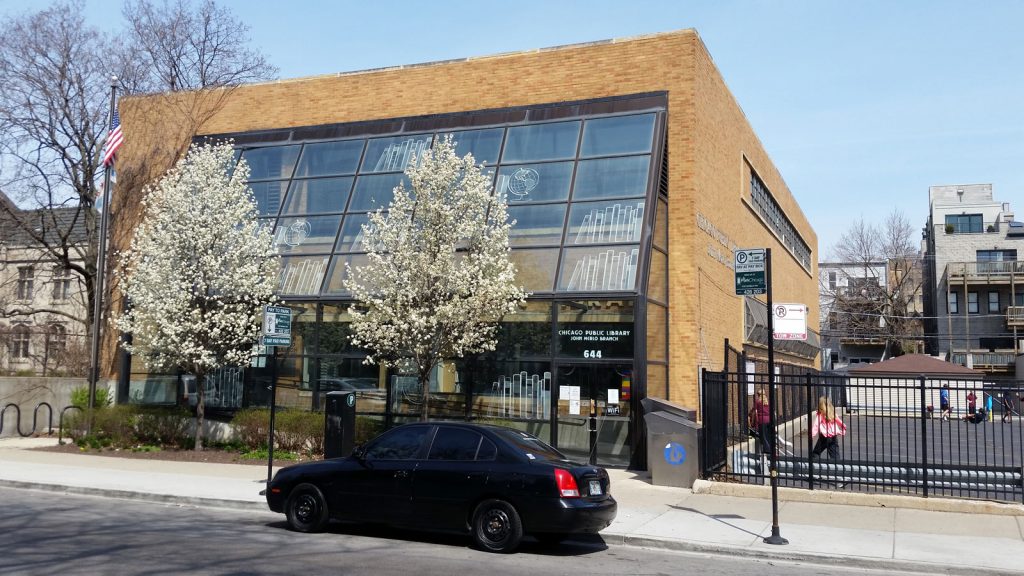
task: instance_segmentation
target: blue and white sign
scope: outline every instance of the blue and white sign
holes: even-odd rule
[[[677,466],[683,464],[686,459],[686,450],[680,443],[670,442],[665,446],[664,453],[664,458],[670,465]]]

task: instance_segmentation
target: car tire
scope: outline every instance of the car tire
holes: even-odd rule
[[[481,502],[475,509],[472,520],[473,536],[475,543],[481,548],[489,552],[504,553],[512,552],[518,547],[523,535],[523,531],[521,519],[513,506],[507,502],[497,499],[492,499]]]
[[[304,483],[293,488],[286,502],[285,510],[288,523],[293,530],[304,533],[319,532],[325,527],[329,519],[329,515],[326,501],[321,491],[314,484]]]

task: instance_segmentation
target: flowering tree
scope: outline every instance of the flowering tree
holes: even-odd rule
[[[483,173],[471,155],[459,158],[449,137],[424,154],[420,162],[405,170],[412,187],[397,186],[390,206],[371,215],[363,230],[369,263],[361,267],[347,267],[346,287],[359,303],[352,310],[352,343],[371,350],[365,361],[416,372],[422,393],[422,420],[429,418],[429,380],[431,372],[442,360],[495,349],[497,322],[524,301],[526,293],[514,284],[515,269],[509,258],[509,228],[505,198],[492,193],[491,178]]]
[[[132,335],[132,343],[123,345],[129,352],[142,358],[149,370],[181,370],[197,376],[197,421],[195,449],[201,451],[204,414],[204,376],[221,367],[242,365],[249,360],[260,333],[263,307],[273,303],[279,264],[270,232],[256,222],[257,204],[245,183],[250,172],[243,159],[233,169],[233,150],[229,144],[195,146],[155,186],[147,187],[143,201],[144,217],[127,252],[120,255],[118,278],[132,306],[113,321],[118,330]]]

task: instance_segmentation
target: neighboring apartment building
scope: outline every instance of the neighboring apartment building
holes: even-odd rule
[[[927,296],[926,304],[928,353],[941,355],[952,362],[998,375],[1013,375],[1016,355],[1021,352],[1024,335],[1024,263],[1018,261],[1018,255],[1024,247],[1024,224],[1015,220],[1009,204],[994,200],[991,184],[935,186],[929,188],[930,211],[926,230]]]
[[[30,222],[40,221],[40,226],[54,223],[54,231],[66,233],[72,244],[84,242],[86,236],[83,224],[72,216],[75,209],[58,209],[45,213],[38,210],[20,210],[0,191],[0,277],[0,375],[83,375],[87,358],[83,356],[87,332],[84,288],[77,275],[53,261],[47,253],[17,221]]]
[[[822,365],[824,370],[840,370],[851,365],[877,362],[905,353],[922,352],[922,269],[920,257],[909,259],[853,263],[849,262],[819,263],[822,351]]]

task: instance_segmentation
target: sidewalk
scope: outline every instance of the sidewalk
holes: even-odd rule
[[[703,482],[694,490],[652,486],[643,474],[611,469],[613,494],[619,502],[618,518],[600,536],[609,544],[794,560],[836,565],[931,573],[1020,574],[1024,565],[1024,506],[996,503],[808,491],[788,489],[780,490],[780,532],[791,544],[782,547],[762,543],[762,538],[771,533],[771,495],[766,487]],[[257,466],[141,460],[26,450],[35,446],[56,443],[51,439],[24,439],[0,438],[0,486],[26,488],[171,503],[267,511],[265,500],[259,494],[267,475],[266,466]]]

